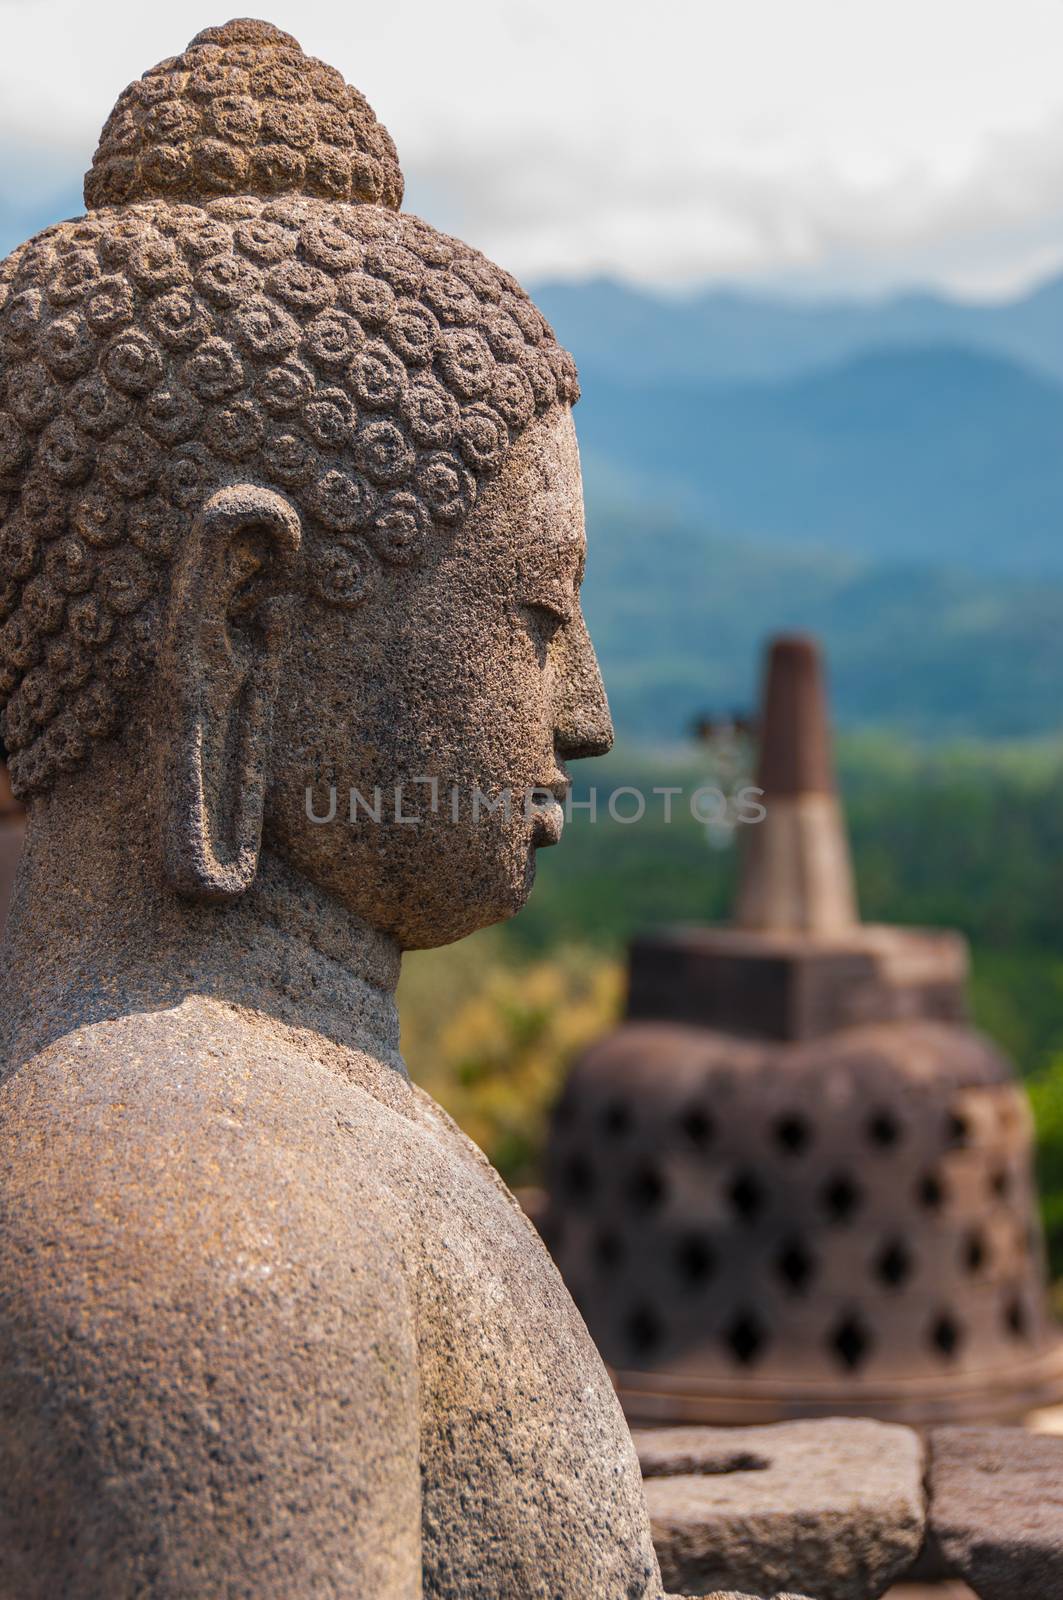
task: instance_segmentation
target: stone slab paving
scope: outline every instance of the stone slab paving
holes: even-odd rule
[[[1060,1600],[1063,1595],[1063,1439],[1049,1435],[1031,1435],[1020,1429],[942,1428],[932,1432],[930,1454],[930,1525],[951,1569],[964,1578],[982,1600]]]
[[[1063,1435],[1063,1406],[1056,1406],[1036,1410],[1028,1415],[1025,1421],[1025,1425],[1028,1431],[1040,1434],[1055,1435]]]
[[[966,1584],[957,1581],[932,1584],[900,1584],[889,1590],[883,1600],[978,1600],[974,1593]]]
[[[909,1429],[863,1420],[839,1419],[744,1429],[678,1428],[634,1432],[664,1585],[679,1594],[706,1595],[735,1585],[752,1595],[779,1595],[796,1590],[823,1600],[875,1600],[916,1561],[925,1536],[924,1455],[920,1439]]]

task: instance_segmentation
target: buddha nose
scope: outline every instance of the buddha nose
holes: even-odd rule
[[[581,614],[569,631],[563,666],[558,681],[555,702],[555,747],[560,758],[570,760],[602,756],[611,749],[615,737],[606,695],[596,655]]]

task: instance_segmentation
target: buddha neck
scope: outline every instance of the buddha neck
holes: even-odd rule
[[[109,796],[87,793],[83,780],[78,793],[48,795],[33,808],[8,925],[0,993],[0,1045],[7,1056],[22,1054],[81,1024],[141,1011],[167,1009],[197,995],[279,1021],[299,1034],[316,1035],[403,1073],[395,996],[401,954],[394,940],[368,926],[277,856],[264,851],[254,885],[236,901],[219,906],[183,899],[164,884],[155,816],[143,800],[116,807],[112,783]]]

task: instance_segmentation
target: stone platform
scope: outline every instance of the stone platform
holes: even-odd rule
[[[948,1581],[940,1584],[901,1584],[889,1590],[884,1600],[978,1600],[973,1591],[960,1581]]]
[[[1063,1593],[1063,1439],[1017,1429],[941,1428],[922,1436],[904,1427],[851,1418],[736,1429],[685,1427],[634,1432],[662,1575],[668,1590],[681,1595],[806,1593],[820,1600],[1032,1600],[1059,1600]]]

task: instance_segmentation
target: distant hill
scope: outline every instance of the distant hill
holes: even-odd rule
[[[931,344],[953,344],[1010,358],[1056,379],[1063,379],[1063,277],[1058,277],[1006,303],[967,303],[929,292],[904,294],[878,300],[796,301],[734,289],[712,289],[682,296],[648,292],[603,278],[575,283],[547,283],[537,286],[535,296],[565,344],[596,371],[632,382],[686,379],[703,381],[788,378],[835,365],[869,349],[892,349]]]
[[[762,637],[774,629],[797,626],[821,633],[829,652],[837,711],[844,723],[890,725],[921,736],[968,735],[998,738],[1060,729],[1063,651],[1063,283],[1061,278],[1006,306],[969,306],[927,293],[873,303],[792,304],[718,289],[683,299],[649,295],[609,282],[545,287],[538,298],[580,363],[584,394],[578,413],[593,538],[587,605],[620,729],[643,737],[672,736],[701,708],[751,704]]]
[[[952,346],[868,352],[837,368],[780,383],[622,383],[585,361],[578,423],[591,485],[624,476],[627,492],[650,507],[678,506],[688,518],[738,537],[817,546],[880,559],[1063,578],[1063,387],[1007,360]]]
[[[921,737],[968,736],[1003,738],[1059,730],[1063,721],[1063,584],[994,579],[915,565],[883,564],[835,553],[770,548],[745,540],[714,537],[666,512],[648,515],[630,503],[595,495],[590,502],[590,559],[585,606],[619,730],[630,737],[669,738],[683,732],[696,712],[751,706],[763,638],[775,629],[798,627],[816,631],[827,646],[836,714],[844,724],[889,726]]]

